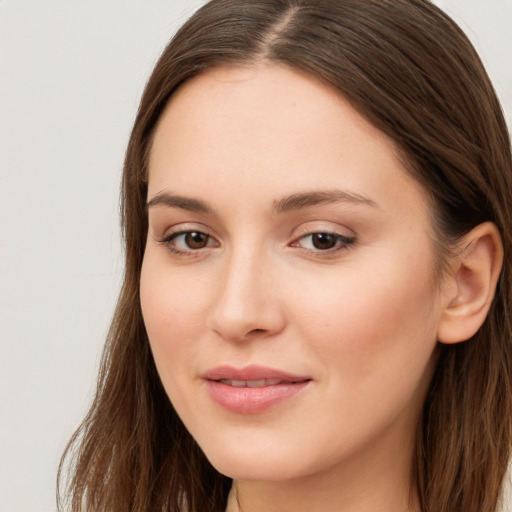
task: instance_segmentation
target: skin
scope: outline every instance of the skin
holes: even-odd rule
[[[388,512],[419,510],[411,477],[413,438],[421,407],[434,368],[438,326],[451,297],[436,277],[429,206],[422,187],[410,177],[397,156],[393,143],[355,111],[341,95],[310,76],[279,65],[260,63],[255,66],[213,69],[186,83],[171,99],[158,124],[150,156],[148,202],[149,230],[141,277],[141,304],[158,372],[174,407],[213,465],[222,473],[234,478],[242,511]],[[210,398],[201,375],[213,367],[227,364],[239,368],[254,363],[311,378],[307,386],[296,396],[254,415],[227,411]],[[283,199],[297,194],[334,190],[348,192],[351,196],[289,209],[283,208]],[[332,233],[334,248],[315,247],[312,233]],[[192,249],[180,232],[201,232],[207,234]],[[207,204],[209,211],[197,211],[195,202],[169,199],[178,195]],[[227,511],[239,510],[233,489]]]

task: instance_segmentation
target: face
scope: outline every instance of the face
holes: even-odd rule
[[[150,343],[163,385],[179,416],[215,467],[232,478],[260,480],[294,479],[355,466],[371,452],[375,459],[397,464],[397,452],[410,454],[411,440],[431,374],[442,296],[436,279],[429,208],[421,187],[405,171],[390,140],[366,121],[339,94],[306,74],[271,64],[251,67],[214,69],[188,82],[173,96],[157,127],[150,157],[148,202],[149,230],[141,277],[141,303]]]

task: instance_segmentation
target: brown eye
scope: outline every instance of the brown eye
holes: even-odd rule
[[[323,252],[330,253],[347,247],[355,242],[355,237],[348,237],[348,236],[336,233],[322,232],[313,232],[302,237],[292,245],[300,247],[307,250],[320,253]]]
[[[219,246],[218,242],[212,237],[204,232],[196,231],[182,231],[170,235],[159,241],[167,247],[170,252],[183,255],[197,251],[198,253],[202,249]]]
[[[201,249],[208,246],[209,236],[204,233],[200,232],[191,231],[184,234],[184,242],[186,246],[190,249]]]
[[[326,250],[334,248],[338,244],[339,240],[339,236],[329,233],[315,233],[311,235],[311,243],[314,248],[320,250]]]

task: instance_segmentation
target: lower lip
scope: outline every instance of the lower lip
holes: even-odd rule
[[[209,395],[216,403],[229,411],[241,414],[252,414],[262,412],[291,398],[304,389],[311,381],[306,381],[291,383],[286,383],[275,385],[260,387],[234,387],[215,381],[207,380],[206,383]]]

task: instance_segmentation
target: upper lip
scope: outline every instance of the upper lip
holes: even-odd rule
[[[310,377],[286,372],[281,370],[271,368],[257,365],[251,365],[241,368],[237,368],[227,365],[211,368],[200,376],[206,380],[216,381],[223,380],[250,381],[254,381],[268,379],[290,382],[300,382],[310,380]]]

